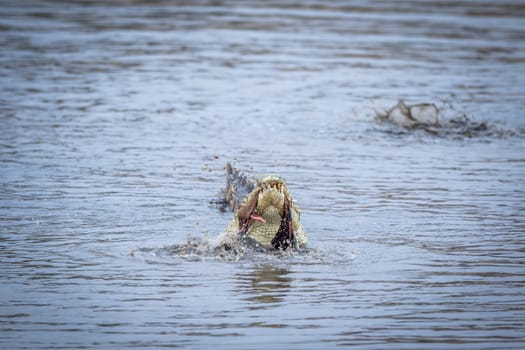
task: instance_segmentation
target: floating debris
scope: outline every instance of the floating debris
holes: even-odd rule
[[[376,121],[379,123],[387,123],[401,128],[408,131],[413,130],[422,130],[428,133],[438,136],[453,136],[468,137],[491,136],[502,136],[504,132],[501,128],[493,126],[486,122],[477,122],[468,117],[464,114],[455,115],[449,118],[443,117],[442,110],[432,103],[423,103],[411,105],[407,105],[403,100],[399,100],[397,104],[388,110],[380,111],[376,111]]]
[[[382,122],[387,121],[398,126],[406,128],[437,127],[441,127],[440,118],[440,111],[436,105],[431,103],[424,103],[413,105],[406,105],[402,99],[397,104],[383,113],[376,111],[376,118]]]

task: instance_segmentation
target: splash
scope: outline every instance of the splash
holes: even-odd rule
[[[253,240],[248,237],[244,237],[234,242],[222,242],[218,244],[218,238],[199,237],[189,236],[184,243],[178,243],[158,248],[144,247],[133,250],[132,255],[143,254],[155,257],[166,262],[181,261],[207,261],[230,262],[255,262],[259,263],[270,262],[274,264],[285,263],[305,263],[310,264],[323,263],[333,260],[334,255],[338,256],[337,252],[331,252],[318,248],[305,248],[298,250],[287,250],[285,251],[265,248]]]

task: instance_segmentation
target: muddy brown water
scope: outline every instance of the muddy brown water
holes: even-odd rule
[[[525,98],[525,6],[519,1],[353,1],[194,1],[43,1],[0,1],[0,279],[0,347],[12,349],[61,348],[265,348],[312,349],[354,346],[366,349],[521,349],[525,347]],[[229,160],[254,175],[277,173],[287,179],[291,193],[302,209],[302,221],[311,238],[308,250],[293,254],[253,251],[222,253],[210,252],[207,245],[230,221],[232,214],[221,212],[213,203],[225,181],[224,166]],[[374,109],[392,107],[401,97],[408,103],[432,102],[447,106],[448,111],[488,124],[491,132],[468,137],[450,132],[438,135],[375,124]]]

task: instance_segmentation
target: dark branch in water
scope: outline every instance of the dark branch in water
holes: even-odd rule
[[[504,130],[486,122],[477,122],[465,115],[456,113],[453,117],[446,118],[442,115],[443,109],[438,108],[434,103],[423,103],[411,105],[407,105],[403,100],[399,100],[397,104],[388,110],[380,111],[376,111],[376,121],[379,123],[387,123],[391,125],[396,126],[407,132],[421,130],[430,134],[443,137],[450,136],[473,138],[471,137],[497,136],[499,137],[503,136]]]

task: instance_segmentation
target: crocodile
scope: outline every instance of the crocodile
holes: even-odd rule
[[[254,181],[228,163],[226,167],[227,171],[227,179],[226,188],[223,193],[225,206],[234,211],[234,216],[224,232],[219,236],[219,241],[226,244],[241,241],[250,242],[265,248],[284,250],[301,248],[307,244],[308,236],[300,221],[300,209],[293,199],[288,189],[286,182],[282,177],[275,175],[266,175]]]

